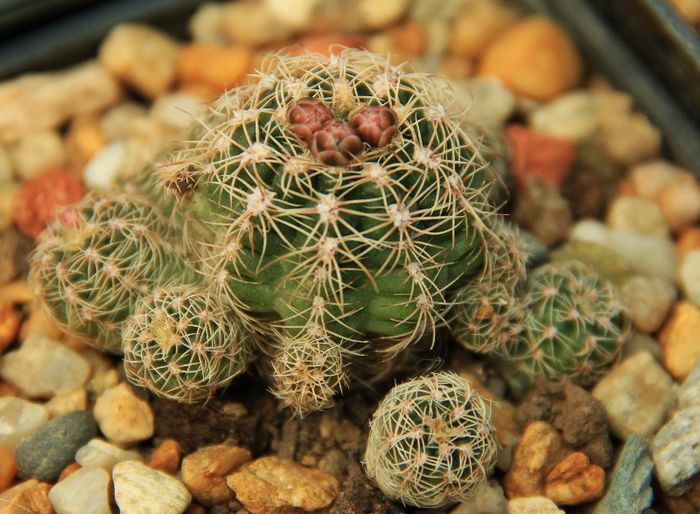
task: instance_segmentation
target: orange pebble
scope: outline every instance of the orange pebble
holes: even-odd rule
[[[0,351],[4,350],[14,342],[17,336],[19,330],[21,319],[20,313],[15,309],[13,304],[9,302],[2,302],[0,305]]]
[[[17,396],[19,392],[19,389],[11,383],[3,381],[0,381],[0,397]]]
[[[521,125],[510,125],[506,130],[506,135],[510,149],[513,170],[516,180],[521,187],[527,182],[528,176],[534,175],[556,186],[560,187],[569,174],[577,154],[577,148],[574,142],[538,133]]]
[[[387,33],[392,42],[392,47],[402,52],[404,55],[413,57],[421,55],[425,52],[428,41],[428,36],[424,25],[415,21],[408,22],[397,26],[388,30]]]
[[[192,503],[188,508],[185,514],[205,514],[206,511],[205,511],[204,507],[196,503]]]
[[[59,482],[63,480],[73,473],[81,469],[81,465],[76,462],[73,462],[64,468],[61,472],[59,476],[57,481]]]
[[[177,473],[182,452],[182,447],[175,439],[166,439],[154,450],[150,457],[149,464],[150,467],[156,469],[172,474]]]
[[[676,242],[676,250],[678,255],[682,256],[691,251],[700,249],[700,228],[696,227],[692,227],[682,232]]]
[[[4,491],[10,487],[16,475],[16,464],[13,452],[0,447],[0,493]]]
[[[331,55],[338,55],[343,51],[345,47],[354,48],[360,48],[366,45],[366,38],[361,36],[356,36],[337,34],[328,34],[324,35],[317,35],[304,37],[299,40],[297,45],[293,46],[293,52],[297,55],[308,53],[316,53],[328,56]]]
[[[250,69],[252,62],[252,54],[250,50],[244,47],[227,47],[203,43],[192,43],[183,47],[178,57],[177,70],[179,81],[183,83],[202,83],[210,86],[218,92],[234,86],[241,80]]]

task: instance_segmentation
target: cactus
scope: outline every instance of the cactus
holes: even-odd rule
[[[481,154],[481,141],[448,112],[449,96],[436,79],[389,65],[385,60],[364,52],[346,50],[339,56],[271,56],[253,84],[233,90],[221,98],[182,151],[162,170],[162,183],[178,195],[186,210],[187,233],[193,235],[204,275],[232,305],[251,328],[277,338],[277,365],[276,394],[292,403],[294,383],[284,379],[289,362],[308,362],[307,351],[348,360],[358,355],[375,359],[389,358],[445,323],[457,290],[469,284],[472,277],[494,267],[490,262],[496,212],[488,197],[495,178]],[[331,403],[332,394],[307,395],[319,409]],[[345,381],[328,376],[323,382],[337,390]],[[340,362],[329,369],[346,368]],[[304,350],[290,347],[298,343]]]
[[[586,386],[593,384],[618,357],[627,333],[627,321],[616,298],[611,284],[598,276],[589,268],[580,263],[572,262],[565,264],[552,264],[543,266],[530,275],[527,290],[522,300],[523,308],[521,335],[494,356],[495,360],[515,393],[521,396],[532,384],[536,376],[543,376],[549,379],[564,375],[577,385]]]
[[[424,508],[438,507],[452,502],[465,501],[472,497],[479,485],[485,482],[495,463],[497,445],[491,420],[490,403],[473,390],[466,380],[453,373],[441,372],[411,380],[393,388],[382,401],[373,415],[364,460],[366,472],[386,495],[407,504]]]
[[[121,332],[124,322],[131,314],[139,297],[164,280],[179,276],[185,277],[190,273],[184,257],[167,239],[172,234],[172,230],[162,216],[143,200],[124,195],[102,198],[88,195],[81,202],[62,211],[58,218],[40,236],[39,243],[31,257],[30,281],[48,316],[67,332],[83,338],[96,348],[116,353],[121,352]]]
[[[127,377],[131,383],[148,388],[159,396],[189,403],[209,399],[217,389],[225,386],[236,376],[244,372],[253,355],[253,338],[230,313],[214,299],[195,287],[181,286],[163,288],[143,297],[138,303],[134,313],[123,329],[124,365]]]

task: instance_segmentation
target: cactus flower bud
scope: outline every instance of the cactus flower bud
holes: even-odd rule
[[[314,135],[311,144],[311,151],[320,161],[327,165],[338,166],[346,165],[353,155],[359,154],[362,149],[362,143],[358,131],[350,123],[335,119],[325,123]]]
[[[291,126],[291,130],[299,137],[305,141],[310,142],[316,132],[327,122],[333,118],[330,108],[325,105],[322,101],[311,98],[304,98],[289,107],[287,111],[287,119]]]
[[[352,116],[350,121],[357,129],[362,140],[374,147],[381,147],[386,146],[397,132],[398,119],[394,111],[390,108],[386,106],[365,106],[360,109]]]

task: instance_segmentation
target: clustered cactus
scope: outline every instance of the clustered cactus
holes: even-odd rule
[[[404,503],[428,508],[441,506],[451,502],[465,501],[472,497],[479,485],[484,482],[495,465],[497,445],[491,420],[490,403],[473,390],[466,380],[453,373],[443,372],[416,378],[393,388],[382,401],[372,417],[365,456],[365,469],[385,494]]]

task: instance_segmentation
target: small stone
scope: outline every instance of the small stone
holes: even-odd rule
[[[95,467],[89,468],[84,467],[74,472],[51,488],[49,492],[49,499],[57,514],[110,514],[109,495],[110,476],[104,469]]]
[[[477,489],[473,498],[467,502],[463,503],[450,512],[450,514],[480,514],[484,513],[499,514],[506,514],[507,510],[508,502],[501,487],[497,482],[492,480],[484,483]]]
[[[114,495],[121,514],[181,514],[186,510],[191,501],[191,496],[188,490],[180,481],[164,472],[154,470],[139,462],[127,461],[115,465],[112,474],[114,485]]]
[[[394,51],[404,55],[404,61],[409,60],[406,58],[412,58],[422,56],[426,51],[428,35],[424,24],[414,21],[409,21],[387,29],[385,34],[389,41],[390,51]]]
[[[252,66],[252,53],[248,48],[241,46],[223,46],[201,43],[191,43],[183,47],[179,55],[177,63],[177,75],[180,82],[185,83],[191,82],[207,84],[219,91],[234,87],[245,75]]]
[[[592,394],[605,405],[612,433],[623,440],[636,433],[644,437],[650,437],[658,430],[675,406],[674,384],[672,379],[648,352],[638,352],[610,370],[593,389]]]
[[[479,70],[479,75],[495,75],[501,78],[505,84],[519,94],[539,100],[550,100],[573,88],[579,83],[582,73],[582,64],[578,51],[565,31],[549,19],[541,16],[534,16],[525,18],[507,29],[487,48],[482,57]]]
[[[223,31],[228,41],[245,46],[258,46],[286,39],[294,33],[294,28],[281,21],[269,10],[261,8],[259,3],[247,1],[225,3],[225,8],[221,14],[223,22]]]
[[[401,18],[406,12],[410,4],[409,0],[358,0],[356,8],[368,28],[373,30],[383,28],[393,24]]]
[[[475,2],[469,4],[457,16],[454,21],[450,32],[449,51],[454,55],[466,59],[474,59],[480,57],[486,49],[496,38],[502,32],[515,21],[515,11],[496,2]]]
[[[488,77],[479,77],[461,82],[455,82],[454,85],[465,100],[467,109],[465,115],[467,119],[478,125],[487,126],[500,126],[511,116],[515,109],[516,99],[514,94],[504,86],[502,81],[496,77],[490,76]]]
[[[572,141],[553,137],[536,132],[520,125],[510,125],[506,130],[506,135],[510,149],[513,171],[517,183],[522,187],[526,184],[530,176],[535,176],[559,188],[566,179],[570,172],[576,156],[576,146]]]
[[[14,342],[18,334],[21,321],[21,317],[19,312],[14,306],[13,302],[0,302],[0,353]],[[0,245],[2,242],[0,236]]]
[[[86,410],[87,406],[87,394],[85,388],[80,388],[70,392],[57,395],[44,405],[52,418],[66,413],[75,411]]]
[[[560,96],[551,102],[536,108],[529,116],[529,126],[539,133],[560,139],[581,142],[591,137],[595,132],[597,124],[595,100],[588,91],[576,91]]]
[[[0,376],[18,387],[24,395],[34,398],[45,398],[72,391],[83,386],[89,378],[90,370],[88,363],[76,352],[71,350],[62,344],[42,335],[32,335],[25,340],[18,350],[6,354],[0,364]]]
[[[46,169],[60,167],[64,165],[66,160],[66,154],[63,142],[58,132],[51,130],[44,130],[25,135],[14,149],[12,155],[14,167],[21,179],[26,180],[34,178]]]
[[[669,228],[663,215],[657,205],[652,201],[641,197],[627,196],[622,196],[613,200],[610,206],[606,221],[608,226],[614,229],[631,230],[654,237],[667,238],[670,236]]]
[[[568,450],[561,436],[554,427],[543,421],[534,421],[527,426],[523,434],[522,438],[515,451],[512,464],[505,477],[504,486],[508,498],[512,498],[544,495],[545,478],[549,472],[561,459]]]
[[[315,12],[318,6],[322,4],[322,0],[263,0],[264,9],[271,13],[278,20],[285,25],[298,31],[306,30],[313,20]]]
[[[605,488],[605,471],[599,466],[591,464],[587,456],[580,452],[575,452],[568,455],[553,468],[547,475],[545,485],[545,496],[551,499],[556,505],[578,505],[592,501],[601,497]]]
[[[226,477],[243,465],[251,460],[251,455],[249,451],[240,447],[221,444],[203,447],[183,459],[181,474],[182,480],[199,503],[206,506],[211,506],[227,502],[235,498],[235,493],[227,486]]]
[[[610,475],[611,476],[605,496],[595,507],[592,514],[640,514],[651,505],[653,498],[653,492],[650,485],[653,471],[653,464],[648,454],[648,442],[634,433],[626,441],[616,464]]]
[[[106,145],[107,141],[105,136],[101,128],[98,116],[82,116],[72,121],[66,135],[65,142],[68,164],[76,170],[82,170],[88,161]]]
[[[673,284],[662,278],[656,277],[648,277],[641,275],[634,275],[627,278],[618,285],[619,300],[625,308],[628,315],[637,329],[643,332],[652,333],[659,329],[663,323],[677,296],[676,289]]]
[[[694,25],[698,24],[700,21],[700,2],[697,0],[670,0],[671,5],[678,10],[681,15],[689,22]]]
[[[679,270],[679,281],[686,298],[696,305],[700,305],[700,249],[689,251],[682,257]]]
[[[688,407],[678,412],[661,428],[652,441],[651,450],[657,476],[661,486],[664,491],[674,496],[680,495],[688,491],[692,486],[691,480],[700,473],[700,407]]]
[[[0,433],[0,447],[9,450],[14,450],[21,440],[32,435],[48,422],[48,412],[44,406],[26,401],[22,399],[13,397],[2,397],[0,400]]]
[[[65,479],[83,467],[75,461],[64,468],[59,475],[57,482],[59,482]]]
[[[681,301],[676,303],[658,336],[659,341],[663,347],[664,355],[663,361],[666,368],[674,378],[680,381],[684,380],[687,376],[696,359],[700,356],[700,347],[697,343],[697,336],[700,330],[700,307],[685,301]]]
[[[179,51],[178,44],[171,37],[160,31],[145,25],[129,23],[123,23],[113,28],[104,41],[99,51],[99,59],[103,66],[120,79],[150,99],[154,99],[168,91],[175,79],[176,73],[176,63]]]
[[[102,432],[109,440],[118,444],[131,444],[148,439],[154,434],[154,416],[149,404],[136,396],[127,384],[122,383],[107,390],[97,398],[93,412]]]
[[[12,483],[17,473],[16,464],[13,451],[2,447],[0,447],[0,493],[1,493],[8,489]]]
[[[204,114],[206,113],[206,104],[199,98],[187,93],[173,93],[159,97],[154,103],[151,109],[151,115],[155,118],[162,124],[177,131],[185,130]]]
[[[51,487],[50,484],[40,482],[32,478],[9,489],[0,495],[0,514],[54,514],[54,511],[49,500],[48,494]]]
[[[90,160],[85,167],[83,174],[84,181],[88,188],[99,191],[104,191],[113,187],[116,183],[120,175],[128,160],[127,146],[124,142],[118,141],[107,145]]]
[[[538,496],[531,497],[519,498],[511,499],[508,503],[508,514],[567,514],[562,510],[561,510],[549,498]]]
[[[55,418],[31,436],[23,440],[17,448],[15,454],[19,475],[23,477],[31,477],[46,481],[55,481],[63,469],[73,461],[76,451],[94,436],[96,432],[96,424],[91,414],[84,411],[76,411]]]
[[[142,457],[138,452],[125,450],[98,438],[93,438],[85,445],[78,449],[75,455],[75,459],[77,463],[86,468],[91,467],[99,467],[111,473],[112,469],[117,463],[127,461],[141,461]]]
[[[519,192],[513,214],[513,220],[519,225],[529,231],[543,243],[549,246],[553,246],[565,239],[570,231],[572,216],[567,202],[561,195],[555,186],[535,176],[530,176]]]
[[[13,227],[2,229],[2,219],[0,219],[0,287],[9,282],[17,276],[22,268],[21,261],[26,261],[26,253],[22,259],[18,254],[24,254],[23,247],[23,237],[18,230]],[[2,211],[2,200],[0,197],[0,218],[5,217]],[[8,213],[9,224],[12,222],[12,213]],[[0,183],[0,196],[1,198],[3,186]],[[14,190],[12,195],[14,198]]]
[[[240,470],[228,476],[226,480],[229,487],[235,491],[237,499],[253,514],[263,514],[271,512],[284,512],[299,509],[309,512],[324,508],[330,505],[337,496],[339,488],[338,481],[332,476],[315,469],[306,468],[286,459],[269,456],[260,458],[246,465]]]
[[[677,392],[678,404],[678,410],[688,407],[695,406],[700,407],[700,358],[697,358],[689,374]]]
[[[650,353],[658,362],[662,362],[663,354],[663,349],[657,340],[649,334],[633,330],[628,337],[623,349],[622,358],[624,360],[636,353],[643,351]]]
[[[691,226],[697,222],[700,217],[700,187],[695,177],[690,172],[684,171],[677,174],[672,181],[663,188],[657,200],[658,205],[668,224],[674,232],[679,232]]]
[[[228,42],[224,29],[224,14],[226,10],[226,6],[218,3],[205,3],[200,5],[195,13],[189,18],[189,31],[194,41],[208,44],[223,45]]]
[[[166,439],[152,452],[148,464],[151,468],[175,475],[177,473],[180,463],[180,459],[182,452],[182,446],[174,439]]]
[[[685,256],[689,252],[695,250],[700,250],[700,227],[692,227],[682,231],[676,241],[676,251],[681,258]]]
[[[9,230],[13,228],[14,214],[15,206],[14,199],[20,187],[20,184],[16,182],[8,182],[6,183],[0,183],[0,230]],[[8,272],[2,271],[1,274],[9,274]]]
[[[10,182],[14,179],[14,166],[10,159],[10,155],[7,149],[0,145],[0,184]]]

